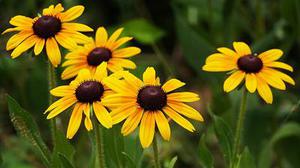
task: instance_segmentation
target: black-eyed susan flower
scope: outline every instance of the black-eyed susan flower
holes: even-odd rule
[[[277,61],[284,53],[279,49],[271,49],[262,53],[258,54],[253,54],[249,46],[243,42],[233,42],[234,51],[228,48],[223,47],[216,49],[221,53],[215,53],[209,56],[206,60],[203,70],[212,72],[216,72],[231,71],[231,75],[225,80],[224,85],[224,91],[229,92],[233,90],[244,81],[247,89],[250,93],[254,93],[257,90],[259,94],[267,103],[271,104],[273,101],[273,96],[270,87],[271,86],[280,90],[285,90],[286,86],[284,82],[295,85],[294,80],[289,76],[277,70],[282,69],[287,70],[293,72],[293,68],[289,65],[285,63]]]
[[[10,24],[17,27],[7,29],[3,33],[18,31],[18,33],[14,35],[8,40],[6,48],[8,50],[14,49],[11,55],[13,59],[19,56],[24,52],[34,46],[34,51],[35,55],[39,55],[42,51],[45,45],[47,56],[51,62],[55,67],[60,64],[61,60],[61,55],[58,43],[65,48],[70,49],[76,48],[77,43],[85,43],[90,41],[91,39],[79,32],[86,32],[93,31],[91,28],[83,24],[77,23],[69,23],[80,16],[84,12],[84,7],[80,5],[75,6],[64,12],[63,13],[64,9],[61,4],[55,5],[57,6],[52,5],[48,8],[44,9],[42,15],[37,17],[33,19],[29,17],[19,15],[14,17],[10,20]]]
[[[87,68],[94,72],[97,66],[103,62],[107,62],[108,66],[106,67],[112,72],[123,70],[123,68],[133,69],[136,68],[135,63],[125,58],[131,57],[141,52],[140,48],[134,47],[127,47],[119,49],[120,46],[132,39],[132,37],[123,37],[119,38],[119,37],[123,30],[123,28],[116,30],[109,38],[106,29],[100,26],[96,32],[95,41],[92,42],[80,47],[66,55],[67,61],[62,64],[67,67],[61,75],[62,79],[68,79],[76,76],[80,69]]]
[[[139,137],[143,148],[150,146],[153,140],[155,132],[155,128],[157,127],[163,139],[168,140],[170,139],[171,132],[167,116],[181,126],[189,131],[193,132],[195,129],[193,125],[186,119],[183,116],[199,121],[204,121],[200,113],[189,105],[185,104],[185,102],[194,102],[199,100],[199,96],[197,94],[190,92],[174,92],[174,90],[185,85],[186,84],[176,79],[171,79],[163,85],[160,84],[159,78],[156,78],[156,73],[153,67],[148,67],[143,75],[143,81],[128,72],[123,72],[123,79],[119,80],[115,78],[109,77],[104,80],[105,84],[117,94],[108,96],[102,99],[102,103],[105,105],[115,106],[111,112],[111,115],[113,124],[117,124],[124,120],[125,121],[120,132],[125,136],[131,133],[139,126]]]
[[[53,96],[62,97],[51,105],[49,107],[44,113],[49,113],[46,119],[50,119],[58,115],[73,105],[74,105],[73,111],[71,115],[67,131],[67,138],[71,139],[75,135],[79,128],[84,114],[85,118],[84,122],[85,126],[88,131],[93,129],[91,118],[92,108],[93,112],[97,119],[104,127],[108,128],[112,128],[112,120],[110,115],[105,106],[104,107],[100,100],[113,93],[101,82],[107,77],[106,63],[102,63],[96,70],[95,74],[91,74],[89,70],[85,69],[81,70],[75,80],[74,80],[68,85],[60,86],[53,89],[50,92]]]

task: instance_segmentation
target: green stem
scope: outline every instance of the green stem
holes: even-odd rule
[[[107,167],[105,165],[105,156],[104,151],[103,138],[101,130],[101,126],[99,124],[95,124],[95,132],[96,144],[97,150],[96,157],[98,160],[98,165],[95,161],[96,165],[95,163],[95,168],[103,168]]]
[[[157,44],[152,44],[152,47],[156,55],[159,60],[163,65],[165,69],[169,75],[174,76],[173,70],[172,69],[164,56],[161,51]]]
[[[56,85],[56,80],[55,69],[52,65],[50,61],[48,61],[48,89],[49,91],[55,87]],[[56,140],[56,119],[54,118],[50,120],[50,127],[51,135],[53,144],[53,146]],[[49,106],[54,102],[54,98],[50,93],[49,96]]]
[[[237,122],[236,132],[235,133],[234,145],[233,156],[233,161],[232,166],[236,165],[235,164],[235,162],[239,154],[240,150],[241,135],[242,135],[244,123],[246,110],[247,98],[247,91],[245,87],[243,91],[242,98],[240,108],[239,114]]]
[[[160,165],[158,157],[158,148],[156,135],[154,135],[153,143],[152,148],[153,146],[153,152],[155,164],[155,168],[160,168]]]

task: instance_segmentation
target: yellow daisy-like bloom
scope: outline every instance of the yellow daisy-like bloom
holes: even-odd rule
[[[61,55],[58,43],[65,48],[69,49],[73,49],[77,47],[77,43],[86,43],[90,41],[90,38],[79,32],[88,32],[94,30],[84,24],[76,23],[69,23],[83,14],[84,8],[82,5],[75,6],[64,12],[63,13],[64,9],[61,4],[55,5],[57,6],[51,5],[50,7],[43,10],[43,15],[37,17],[33,19],[29,17],[19,15],[12,18],[9,23],[17,27],[9,28],[3,32],[3,34],[8,32],[19,31],[19,32],[10,38],[7,43],[6,49],[10,50],[14,49],[11,55],[13,59],[19,56],[24,52],[34,46],[34,51],[35,55],[39,55],[42,51],[45,46],[48,57],[52,64],[56,67],[60,64],[61,60]]]
[[[90,116],[91,116],[91,108],[97,119],[104,127],[108,128],[112,128],[112,120],[110,115],[105,106],[102,105],[101,99],[112,94],[112,91],[107,88],[102,82],[107,76],[107,67],[106,63],[102,63],[96,70],[95,74],[91,74],[89,70],[85,69],[81,70],[75,80],[74,80],[68,85],[60,86],[55,88],[50,91],[51,94],[58,97],[62,97],[51,105],[49,107],[44,113],[49,113],[46,119],[50,119],[58,115],[70,107],[75,104],[72,112],[67,131],[67,138],[71,139],[75,135],[78,130],[80,126],[83,115],[84,112],[85,118],[84,122],[85,126],[88,131],[93,129],[93,127]]]
[[[282,62],[277,61],[284,53],[279,49],[271,49],[262,53],[258,54],[252,54],[251,50],[249,46],[243,42],[233,42],[234,51],[228,48],[223,47],[216,49],[221,53],[215,53],[209,56],[206,60],[203,70],[212,72],[216,72],[231,71],[231,75],[225,80],[224,85],[224,91],[229,92],[233,90],[244,81],[247,89],[250,93],[254,93],[257,90],[260,96],[264,99],[267,104],[272,104],[273,100],[273,96],[271,91],[270,86],[280,90],[285,90],[286,86],[284,82],[295,85],[294,80],[289,76],[277,70],[278,69],[282,69],[287,70],[293,72],[293,68],[289,65]]]
[[[67,61],[62,64],[67,67],[61,75],[62,79],[68,79],[76,76],[80,69],[87,68],[94,72],[97,66],[103,62],[107,62],[108,66],[106,67],[112,72],[123,70],[123,68],[133,69],[137,68],[136,67],[135,63],[125,58],[128,58],[140,53],[142,51],[136,47],[129,47],[117,49],[122,45],[132,39],[132,37],[123,37],[118,39],[124,28],[117,29],[109,38],[106,30],[102,27],[99,27],[96,33],[95,41],[92,42],[80,47],[66,55]]]
[[[128,72],[124,72],[122,81],[117,79],[118,78],[109,77],[104,80],[105,84],[116,93],[113,95],[108,96],[102,99],[102,103],[105,105],[115,106],[111,112],[112,122],[116,124],[124,120],[126,120],[122,126],[121,133],[125,136],[131,133],[140,125],[139,134],[140,141],[144,149],[150,146],[153,140],[155,132],[155,127],[157,127],[163,139],[168,140],[170,139],[171,132],[167,116],[181,126],[189,131],[193,132],[195,129],[193,125],[187,120],[183,116],[199,121],[203,121],[201,114],[196,110],[188,105],[184,102],[194,102],[199,100],[199,96],[197,94],[190,92],[174,92],[174,90],[185,85],[186,84],[176,79],[171,79],[161,86],[159,78],[156,78],[156,73],[153,67],[149,67],[143,74],[143,81]]]

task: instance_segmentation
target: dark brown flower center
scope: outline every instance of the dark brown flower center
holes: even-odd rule
[[[79,102],[83,102],[87,103],[87,102],[91,103],[95,101],[100,101],[101,96],[103,95],[104,89],[102,84],[98,82],[94,81],[88,81],[81,83],[78,87],[75,92],[76,97]]]
[[[42,38],[46,39],[50,37],[54,37],[61,29],[62,28],[62,24],[60,20],[57,18],[53,16],[41,16],[33,25],[33,30],[36,35]]]
[[[109,49],[102,47],[98,47],[94,49],[89,53],[89,55],[87,57],[87,61],[89,65],[93,66],[97,66],[101,64],[103,62],[107,62],[111,57],[112,59],[112,53]]]
[[[153,111],[157,110],[161,110],[167,103],[167,95],[162,89],[160,86],[146,86],[141,89],[140,90],[137,97],[137,103],[145,110]]]
[[[245,56],[244,56],[238,59],[238,68],[243,71],[247,73],[255,73],[259,72],[262,68],[263,67],[263,63],[260,58],[259,58],[256,56],[251,55],[247,55]]]

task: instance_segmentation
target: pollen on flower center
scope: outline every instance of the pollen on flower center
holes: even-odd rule
[[[157,110],[161,110],[167,103],[167,96],[160,86],[146,86],[141,89],[140,90],[137,97],[137,102],[143,109],[153,111]]]
[[[255,56],[251,55],[247,55],[245,56],[244,56],[238,59],[238,68],[241,70],[246,72],[247,73],[255,73],[259,72],[262,68],[263,67],[263,63],[261,59]]]
[[[54,37],[61,29],[62,28],[62,24],[60,20],[57,18],[53,16],[43,16],[39,18],[38,19],[33,25],[33,30],[36,35],[42,38],[46,39],[50,37]]]
[[[89,65],[93,66],[97,66],[101,64],[103,62],[107,62],[111,57],[112,59],[112,53],[109,49],[102,47],[98,47],[94,49],[89,53],[89,55],[87,57],[87,61]]]
[[[95,101],[100,101],[101,96],[103,95],[104,89],[102,84],[98,82],[94,81],[88,81],[81,83],[78,87],[75,92],[76,97],[79,102],[87,102],[91,103]]]

